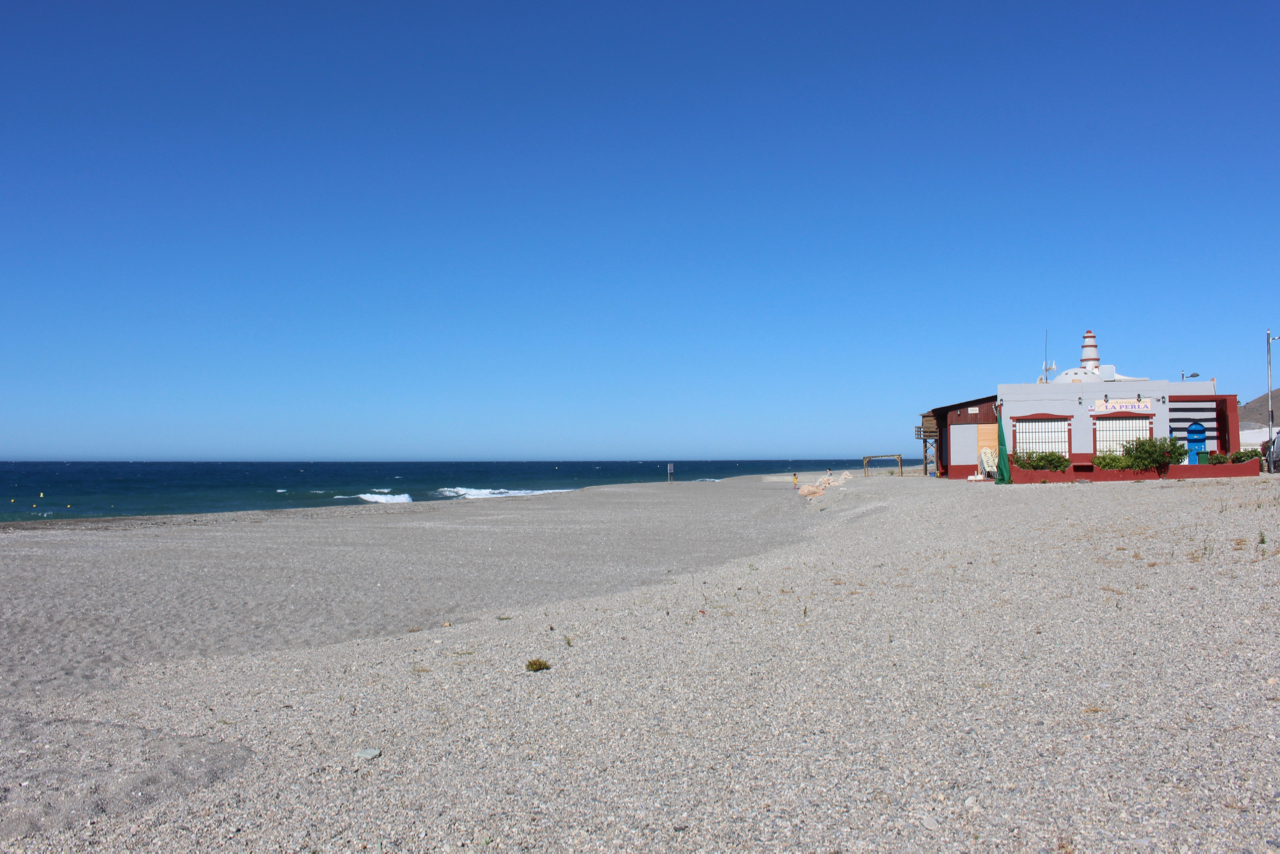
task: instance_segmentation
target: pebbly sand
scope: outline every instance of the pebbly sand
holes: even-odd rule
[[[1268,850],[1280,848],[1280,643],[1280,478],[1014,487],[855,475],[851,481],[808,503],[783,482],[760,479],[599,487],[580,492],[475,501],[0,528],[0,848],[13,851],[874,850]],[[552,666],[536,674],[524,668],[536,656]]]

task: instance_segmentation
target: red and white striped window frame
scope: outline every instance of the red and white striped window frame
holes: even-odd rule
[[[1122,413],[1107,413],[1093,416],[1093,445],[1095,454],[1106,453],[1121,454],[1124,442],[1142,438],[1154,438],[1154,414]],[[1101,439],[1099,428],[1102,424]]]
[[[1012,424],[1012,453],[1054,452],[1070,457],[1072,449],[1072,433],[1071,426],[1072,416],[1046,413],[1038,413],[1009,417]]]

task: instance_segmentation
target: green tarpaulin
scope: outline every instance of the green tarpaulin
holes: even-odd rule
[[[1002,411],[998,410],[998,459],[996,484],[1011,484],[1012,480],[1003,425]]]

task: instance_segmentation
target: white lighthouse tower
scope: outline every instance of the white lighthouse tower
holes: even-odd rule
[[[1087,330],[1083,339],[1080,367],[1086,371],[1095,374],[1099,373],[1100,363],[1096,341],[1096,337],[1091,330]]]
[[[1146,378],[1124,376],[1117,373],[1114,365],[1101,366],[1095,335],[1091,330],[1087,330],[1083,337],[1082,354],[1079,368],[1070,368],[1064,371],[1051,382],[1058,383],[1105,382],[1132,381],[1146,381]]]

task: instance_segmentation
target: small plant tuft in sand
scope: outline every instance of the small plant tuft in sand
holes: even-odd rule
[[[530,672],[537,672],[551,669],[550,668],[550,664],[541,658],[535,658],[529,660],[526,664],[526,670]]]

